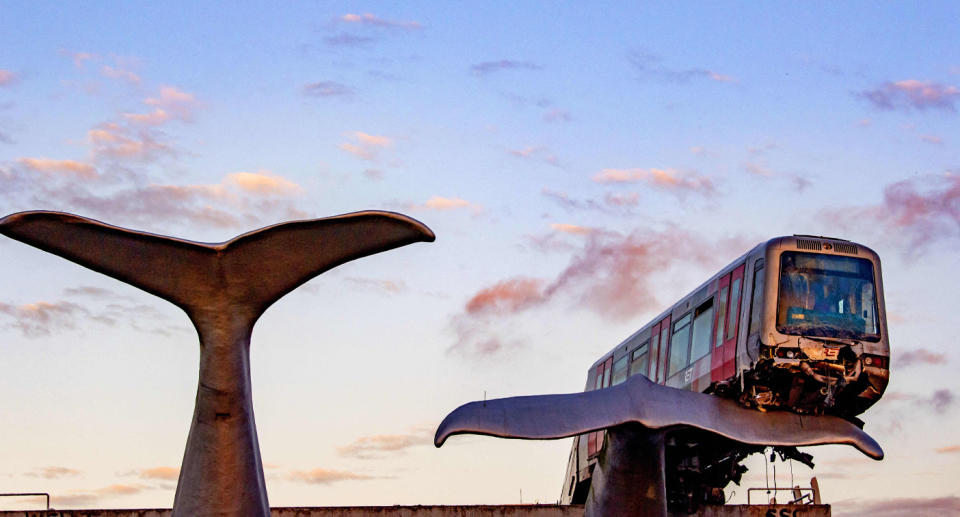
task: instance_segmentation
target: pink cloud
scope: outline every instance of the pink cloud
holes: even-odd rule
[[[353,89],[343,84],[333,81],[320,81],[305,85],[301,90],[304,95],[316,97],[341,97],[353,95]]]
[[[226,178],[225,183],[236,187],[246,192],[255,194],[266,195],[287,195],[301,192],[302,188],[297,184],[291,181],[276,175],[269,171],[262,170],[256,173],[244,172],[229,173]]]
[[[960,453],[960,445],[950,445],[952,446],[947,446],[935,449],[935,453],[946,454],[953,454]]]
[[[136,472],[139,477],[145,479],[151,479],[171,481],[176,481],[179,476],[179,468],[163,466],[143,469],[141,469]]]
[[[68,328],[73,328],[77,317],[89,314],[84,308],[77,304],[65,301],[51,302],[42,301],[18,306],[0,302],[0,313],[15,319],[11,326],[19,330],[27,337],[32,337],[50,335],[53,331]]]
[[[294,471],[290,473],[289,478],[294,481],[315,484],[326,485],[341,481],[354,480],[368,480],[376,478],[372,476],[346,471],[323,469],[318,468],[308,471]]]
[[[18,75],[9,70],[4,69],[0,69],[0,87],[8,86],[13,85],[18,79]]]
[[[430,445],[432,444],[432,437],[429,432],[415,432],[406,434],[382,435],[364,436],[347,445],[336,448],[338,453],[342,456],[366,459],[380,457],[385,454],[400,453],[412,447]]]
[[[65,467],[55,466],[48,466],[26,474],[24,475],[31,477],[38,477],[46,479],[57,479],[65,477],[74,477],[81,474],[81,471]]]
[[[544,280],[529,278],[514,278],[500,281],[494,285],[481,290],[470,298],[465,307],[465,312],[469,314],[492,313],[515,313],[543,303],[546,299],[544,291]]]
[[[936,145],[943,145],[943,139],[934,135],[921,135],[920,140],[924,142]]]
[[[657,188],[669,191],[711,193],[715,188],[711,179],[693,172],[686,172],[673,169],[663,169],[652,168],[648,169],[604,169],[592,177],[594,181],[600,183],[632,183],[641,182]]]
[[[124,113],[123,117],[135,123],[149,125],[160,125],[172,119],[172,116],[162,109],[157,108],[151,112],[143,114],[131,113]]]
[[[571,224],[559,223],[553,223],[549,226],[554,230],[563,233],[579,235],[586,235],[595,231],[595,229]]]
[[[502,60],[482,62],[471,66],[471,70],[474,75],[481,76],[485,76],[499,71],[510,70],[539,70],[543,67],[530,61],[521,61],[504,59]]]
[[[135,131],[115,123],[106,123],[88,131],[87,139],[92,148],[94,157],[101,158],[124,159],[143,161],[150,161],[164,154],[172,154],[173,150],[167,145],[157,140],[152,133],[144,131]]]
[[[389,280],[351,277],[347,277],[346,280],[364,288],[390,294],[398,294],[407,291],[407,286],[405,282],[398,280]]]
[[[876,89],[863,91],[859,94],[865,98],[877,108],[887,110],[912,108],[917,110],[938,109],[954,112],[956,110],[955,103],[960,96],[960,88],[931,81],[923,81],[912,79],[885,83]]]
[[[119,79],[134,84],[138,84],[141,82],[141,78],[134,72],[120,68],[115,68],[108,65],[105,65],[100,69],[104,76],[114,79]]]
[[[85,52],[74,51],[62,49],[58,52],[62,55],[68,56],[72,59],[73,63],[76,68],[81,69],[84,67],[84,62],[90,60],[96,59],[98,57],[93,54]]]
[[[510,150],[509,154],[516,157],[526,159],[532,159],[540,161],[556,167],[560,166],[558,158],[546,148],[542,146],[529,146],[522,149],[516,150]]]
[[[834,504],[838,509],[838,516],[842,513],[842,517],[876,517],[927,516],[952,515],[960,514],[960,496],[946,496],[944,497],[920,498],[886,498],[865,500],[845,501]]]
[[[145,104],[159,108],[168,113],[173,117],[185,122],[189,122],[193,120],[195,113],[199,108],[200,104],[193,94],[188,93],[171,86],[165,86],[161,88],[158,96],[149,98],[144,101]]]
[[[19,158],[17,162],[28,169],[39,172],[50,173],[65,173],[88,179],[99,177],[95,167],[89,164],[72,160],[57,160],[45,158]]]
[[[339,145],[338,148],[361,159],[371,161],[375,160],[380,150],[393,146],[393,140],[389,137],[378,135],[373,135],[358,131],[347,133],[354,141],[345,143]]]
[[[421,23],[414,21],[397,21],[380,18],[370,13],[364,13],[362,14],[345,14],[339,19],[343,22],[353,24],[365,25],[386,28],[392,28],[412,30],[421,29]]]
[[[454,197],[431,196],[428,200],[421,204],[407,203],[404,208],[412,211],[423,210],[448,211],[462,209],[472,209],[474,213],[481,213],[482,207],[463,199]]]
[[[919,349],[902,352],[894,359],[897,367],[906,367],[918,364],[942,364],[946,362],[947,358],[946,354],[932,352],[926,349]]]
[[[628,235],[598,231],[590,232],[581,247],[577,248],[566,267],[553,279],[518,276],[499,281],[480,290],[467,301],[461,314],[453,316],[451,323],[458,338],[448,351],[473,352],[480,355],[502,351],[505,347],[500,339],[485,331],[492,321],[488,316],[495,315],[501,320],[503,316],[516,315],[549,303],[561,297],[574,302],[576,306],[591,310],[608,319],[623,320],[659,306],[651,288],[653,279],[681,262],[719,268],[718,260],[747,249],[748,243],[741,239],[730,239],[718,242],[708,242],[698,236],[679,229],[664,232],[636,231]]]

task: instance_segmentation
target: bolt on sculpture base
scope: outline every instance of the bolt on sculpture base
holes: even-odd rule
[[[218,244],[199,243],[124,229],[70,214],[40,211],[17,213],[0,219],[0,233],[122,281],[174,303],[186,312],[199,334],[201,353],[196,403],[172,510],[175,516],[270,516],[253,411],[249,359],[250,336],[255,322],[272,303],[315,276],[351,260],[420,241],[433,241],[435,236],[424,224],[396,213],[368,211],[321,219],[283,223],[257,230]]]

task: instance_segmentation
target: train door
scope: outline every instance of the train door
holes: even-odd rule
[[[720,278],[718,285],[718,308],[716,312],[714,329],[715,345],[711,357],[711,381],[714,382],[730,378],[735,374],[735,364],[736,344],[738,333],[740,309],[745,265],[741,265],[733,271]]]
[[[668,316],[659,323],[660,335],[659,344],[660,342],[660,353],[657,362],[657,372],[656,379],[651,379],[660,384],[664,384],[666,380],[666,369],[669,346],[671,317]]]
[[[605,388],[610,386],[611,384],[613,357],[612,356],[597,366],[596,375],[594,386],[594,390]],[[588,434],[588,457],[594,456],[602,449],[604,436],[604,431],[596,431]]]

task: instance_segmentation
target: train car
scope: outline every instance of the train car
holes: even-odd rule
[[[889,348],[879,255],[859,244],[837,238],[798,235],[770,239],[744,254],[598,359],[588,370],[586,392],[622,383],[631,375],[643,375],[662,385],[737,399],[741,404],[761,410],[787,410],[805,414],[833,414],[863,426],[856,417],[880,398],[888,382]],[[723,488],[730,480],[738,482],[745,469],[739,461],[760,449],[735,446],[720,439],[708,444],[697,442],[712,438],[679,432],[667,443],[668,469],[673,469],[674,486],[669,497],[675,504],[722,503]],[[560,500],[565,503],[583,503],[588,492],[591,474],[603,445],[604,431],[575,436]],[[809,455],[783,448],[777,452],[812,465]]]

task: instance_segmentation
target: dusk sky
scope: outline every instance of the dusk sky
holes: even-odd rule
[[[847,238],[875,249],[882,258],[893,363],[884,399],[861,417],[888,455],[876,463],[847,445],[810,448],[818,467],[776,463],[778,485],[808,484],[814,474],[836,515],[960,515],[960,359],[952,333],[960,307],[960,4],[953,2],[668,3],[630,6],[613,2],[398,2],[64,3],[15,1],[0,3],[0,216],[23,210],[60,210],[139,230],[213,243],[277,222],[376,209],[400,212],[428,224],[438,239],[358,260],[319,276],[270,307],[255,328],[252,346],[253,399],[271,506],[506,503],[557,501],[571,440],[540,442],[457,436],[435,450],[431,436],[444,415],[461,404],[483,398],[582,391],[590,363],[755,244],[777,235],[810,234]],[[7,238],[0,242],[0,492],[51,492],[55,508],[170,507],[194,406],[199,351],[195,332],[182,310],[149,294]],[[726,490],[734,502],[765,482],[764,461],[756,456],[742,486]],[[0,508],[40,508],[41,500],[0,500]]]

